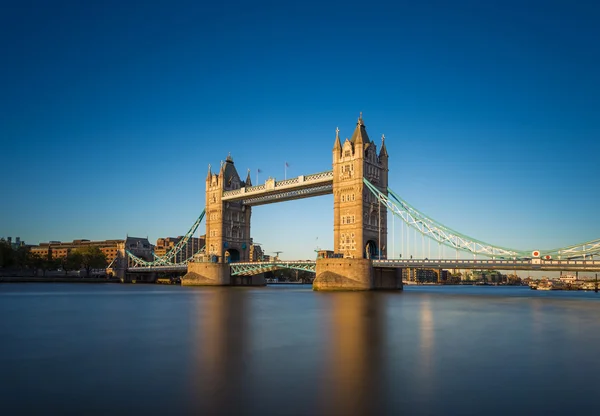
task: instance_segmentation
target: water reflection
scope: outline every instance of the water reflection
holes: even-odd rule
[[[331,415],[355,415],[380,414],[382,402],[381,395],[384,382],[382,349],[384,343],[382,332],[385,305],[377,293],[337,293],[323,295],[328,316],[323,316],[324,341],[327,349],[323,371],[324,375],[320,393],[322,414]]]
[[[236,392],[245,392],[247,380],[244,376],[246,372],[245,357],[247,353],[248,337],[247,295],[244,290],[238,290],[234,288],[215,288],[211,290],[206,290],[196,298],[197,319],[195,357],[195,373],[193,377],[192,389],[190,393],[193,408],[206,414],[239,414],[243,408],[245,394]]]
[[[599,298],[595,294],[540,292],[517,288],[435,287],[410,287],[403,293],[316,293],[307,288],[161,288],[145,285],[99,287],[94,285],[13,285],[0,287],[1,370],[5,380],[0,391],[0,414],[45,414],[50,409],[62,414],[106,414],[301,415],[480,414],[484,415],[531,414],[595,414],[600,357]]]
[[[420,345],[418,346],[420,361],[421,377],[430,378],[433,367],[434,349],[434,319],[431,302],[431,298],[428,297],[423,299],[420,306],[420,323],[419,327],[420,337]],[[427,385],[429,384],[426,379],[423,385]]]

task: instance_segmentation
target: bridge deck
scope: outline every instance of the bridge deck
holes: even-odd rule
[[[387,259],[385,260],[373,260],[373,267],[400,268],[424,268],[447,269],[473,269],[496,270],[567,271],[595,271],[600,272],[600,260],[541,260],[536,261],[528,260],[496,260],[492,259],[472,260],[459,259],[455,260],[439,259]],[[317,262],[310,260],[294,261],[250,262],[230,264],[233,275],[239,275],[262,272],[282,268],[288,268],[315,272]],[[187,265],[167,265],[163,266],[139,267],[130,267],[126,271],[139,273],[148,272],[158,272],[183,271],[187,269]]]

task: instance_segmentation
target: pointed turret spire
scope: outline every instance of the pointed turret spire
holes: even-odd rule
[[[340,131],[338,127],[336,127],[336,138],[334,144],[334,150],[340,150],[341,152],[341,144],[339,136],[339,131]]]
[[[366,127],[363,121],[362,116],[362,112],[360,112],[356,127],[350,140],[354,145],[359,144],[367,144],[371,142],[366,131]]]
[[[251,174],[250,176],[251,171],[249,168],[247,171],[247,177],[245,181],[245,186],[248,187],[252,186],[251,179]]]
[[[208,171],[207,178],[205,179],[210,180],[212,176],[211,168],[211,164],[208,164]]]
[[[383,133],[382,136],[382,142],[380,151],[379,155],[380,159],[383,155],[383,157],[388,157],[387,148],[386,150],[385,141],[385,137]]]

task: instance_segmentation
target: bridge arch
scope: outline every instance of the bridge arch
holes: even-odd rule
[[[241,258],[241,256],[240,251],[234,248],[230,248],[226,250],[225,255],[225,259],[227,263],[232,263],[239,262]]]
[[[376,242],[372,240],[368,240],[365,247],[364,252],[364,258],[373,259],[379,258],[378,257],[377,243]]]

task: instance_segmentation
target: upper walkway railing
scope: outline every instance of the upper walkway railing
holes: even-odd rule
[[[256,205],[274,200],[280,201],[330,193],[332,192],[333,176],[333,171],[327,171],[308,175],[304,175],[280,181],[270,178],[263,184],[226,191],[223,192],[222,201],[242,201],[247,205]],[[279,198],[274,196],[279,194]]]

